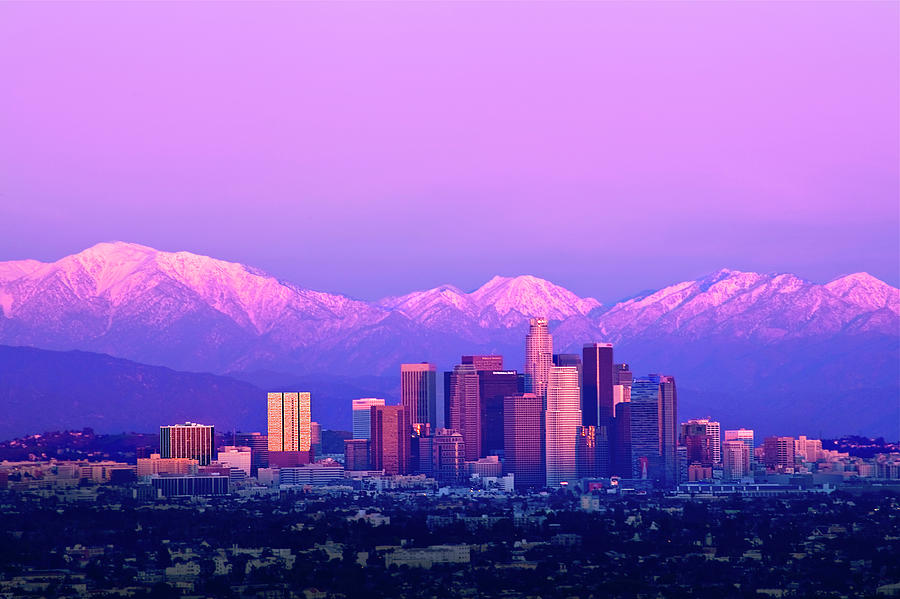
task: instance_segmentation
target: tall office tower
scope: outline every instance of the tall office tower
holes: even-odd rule
[[[465,364],[472,365],[476,371],[503,371],[503,357],[500,355],[469,355],[461,357],[461,364]]]
[[[664,483],[669,486],[675,486],[678,482],[677,458],[676,454],[678,443],[677,394],[674,376],[659,375],[660,383],[659,390],[660,402],[659,422],[660,428],[660,451],[662,460]]]
[[[651,375],[645,378],[634,379],[630,403],[619,405],[620,409],[627,405],[627,409],[622,411],[629,414],[630,439],[628,439],[631,451],[631,478],[663,481],[664,477],[661,447],[662,449],[661,434],[660,377],[656,375]]]
[[[576,367],[551,367],[548,381],[545,418],[545,440],[546,446],[545,457],[547,486],[553,489],[563,483],[573,484],[577,481],[576,456],[577,429],[582,425],[577,371]]]
[[[514,483],[517,488],[541,488],[545,486],[543,412],[543,400],[535,393],[516,393],[504,398],[504,452],[503,473],[514,475]]]
[[[380,406],[376,405],[371,407],[370,460],[371,467],[375,470],[384,470],[385,474],[393,475],[400,474],[408,474],[410,466],[410,450],[411,428],[405,409],[401,406]]]
[[[577,368],[579,376],[579,388],[583,395],[583,386],[582,382],[583,372],[583,366],[582,357],[580,354],[566,353],[558,353],[552,355],[552,366],[572,366]]]
[[[751,474],[751,462],[750,460],[751,452],[747,444],[741,440],[726,440],[723,447],[724,478],[731,480],[738,480]]]
[[[751,459],[752,461],[755,444],[754,431],[751,429],[746,429],[743,428],[724,431],[724,438],[726,442],[731,441],[738,440],[743,442],[747,445],[750,452]]]
[[[423,362],[411,364],[401,364],[401,403],[407,411],[412,424],[422,423],[429,424],[433,430],[437,426],[436,395],[436,365]]]
[[[481,446],[480,457],[485,457],[489,455],[504,455],[504,405],[505,397],[518,394],[518,375],[517,371],[489,370],[479,372],[479,391],[481,410]]]
[[[235,446],[243,446],[251,448],[251,475],[256,477],[259,467],[268,467],[268,440],[267,436],[257,432],[251,433],[236,433],[233,440]]]
[[[616,408],[616,416],[610,446],[611,450],[610,459],[610,474],[624,478],[633,478],[633,465],[631,441],[631,401],[618,404]]]
[[[548,325],[548,319],[543,317],[530,319],[530,328],[526,338],[526,350],[525,371],[527,383],[526,391],[533,392],[543,399],[546,399],[553,352],[552,336],[549,332]]]
[[[462,435],[465,445],[465,456],[467,461],[477,460],[481,455],[481,410],[479,373],[472,364],[461,364],[455,366],[450,378],[450,428],[457,431]]]
[[[706,420],[693,419],[681,424],[681,442],[686,448],[687,454],[686,458],[689,464],[695,463],[704,466],[712,466],[713,462],[712,445],[712,440],[708,430]]]
[[[583,393],[582,410],[585,425],[596,426],[609,426],[609,422],[613,415],[614,402],[613,397],[613,345],[608,343],[592,343],[583,345]]]
[[[360,471],[369,470],[369,441],[366,439],[344,439],[345,455],[345,470],[352,471]]]
[[[412,461],[411,470],[413,474],[422,474],[433,478],[434,468],[434,451],[433,447],[434,437],[429,435],[421,435],[414,434],[411,439],[411,459]]]
[[[432,440],[433,458],[433,475],[435,479],[444,484],[453,484],[461,482],[464,478],[465,470],[465,443],[463,437],[459,432],[449,429],[439,429]]]
[[[773,436],[765,438],[764,443],[763,461],[767,469],[779,471],[784,471],[793,469],[795,464],[795,441],[793,437],[781,437]]]
[[[376,406],[385,406],[385,400],[377,398],[361,398],[352,401],[352,430],[354,439],[369,439],[371,430],[371,407]]]
[[[719,422],[706,419],[706,426],[707,434],[710,438],[711,442],[711,448],[712,460],[714,464],[721,464],[722,460],[721,447],[722,438],[721,437],[721,426]]]
[[[439,428],[449,428],[451,420],[450,411],[451,406],[450,403],[450,382],[452,374],[452,370],[443,372],[442,399],[442,404],[443,422],[439,423]]]
[[[600,476],[600,470],[598,462],[599,453],[598,448],[597,427],[593,426],[578,426],[576,433],[576,474],[578,478],[594,478]]]
[[[633,382],[633,374],[630,370],[628,363],[618,363],[614,365],[614,372],[613,383],[619,385],[624,385],[630,387]]]
[[[185,458],[197,460],[200,466],[209,465],[214,458],[215,427],[188,422],[182,425],[160,426],[160,455],[162,459]]]
[[[321,427],[319,423],[315,422],[310,422],[310,444],[314,456],[322,456]]]
[[[267,393],[268,446],[269,452],[308,452],[311,448],[311,431],[310,392],[290,392],[284,393]]]

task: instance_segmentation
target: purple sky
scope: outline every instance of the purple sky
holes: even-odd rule
[[[449,282],[470,290],[496,274],[535,274],[605,301],[726,267],[766,271],[790,271],[818,282],[863,269],[895,285],[900,283],[900,143],[898,139],[900,4],[894,2],[590,3],[91,3],[0,3],[0,260],[33,257],[50,261],[103,240],[119,239],[250,263],[305,286],[371,298]]]

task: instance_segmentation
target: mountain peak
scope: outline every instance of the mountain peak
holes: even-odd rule
[[[871,310],[877,310],[885,307],[896,313],[900,313],[900,290],[886,283],[866,272],[857,272],[837,278],[826,284],[825,288],[833,294],[854,305]]]

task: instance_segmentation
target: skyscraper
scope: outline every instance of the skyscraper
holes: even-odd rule
[[[622,413],[628,413],[630,433],[627,443],[630,447],[631,459],[631,478],[642,479],[663,480],[661,447],[660,404],[660,379],[658,375],[651,375],[647,377],[635,379],[632,386],[631,401],[627,404],[621,404],[620,408],[627,406]]]
[[[200,466],[209,465],[214,456],[215,431],[213,426],[187,422],[181,425],[160,426],[160,457],[164,459],[183,458],[197,460]]]
[[[526,391],[533,392],[541,398],[546,399],[550,370],[552,366],[553,345],[552,338],[548,328],[548,319],[544,317],[531,318],[529,332],[526,337],[526,351],[525,372],[528,385]]]
[[[371,406],[385,406],[385,400],[377,398],[361,398],[352,401],[352,430],[354,439],[369,439],[371,431]]]
[[[409,473],[410,463],[410,450],[411,428],[408,417],[404,408],[398,405],[392,406],[375,405],[371,408],[370,457],[370,466],[376,470],[384,470],[385,474],[393,475]]]
[[[614,372],[613,357],[613,345],[608,343],[590,343],[583,346],[582,358],[583,364],[583,392],[582,409],[584,424],[588,426],[608,426],[613,414],[613,376]]]
[[[488,370],[479,372],[479,392],[481,407],[481,445],[480,458],[489,455],[501,455],[504,451],[504,405],[505,397],[516,394],[518,390],[518,375],[516,371]]]
[[[345,470],[354,471],[369,470],[369,441],[365,439],[344,439],[345,455]]]
[[[453,484],[461,482],[464,477],[465,469],[465,443],[461,434],[455,430],[447,429],[439,429],[432,440],[433,460],[433,474],[435,479],[442,483]]]
[[[783,437],[771,436],[764,439],[764,463],[766,468],[781,472],[793,470],[795,463],[795,439],[792,437]]]
[[[699,464],[703,466],[712,466],[713,462],[711,437],[708,433],[707,424],[705,420],[693,419],[681,424],[681,439],[682,443],[686,448],[688,464]]]
[[[311,448],[311,431],[310,392],[289,392],[285,393],[276,392],[268,393],[267,402],[268,437],[268,452],[309,452]]]
[[[563,483],[573,484],[577,479],[576,456],[577,430],[582,425],[578,381],[578,373],[576,367],[551,367],[548,381],[545,420],[546,459],[545,457],[547,486],[553,488]]]
[[[659,415],[660,437],[660,449],[662,460],[664,483],[670,486],[675,486],[678,482],[677,456],[676,451],[678,443],[677,396],[674,376],[660,375],[659,396],[660,411]]]
[[[460,433],[465,444],[465,457],[467,461],[473,461],[481,457],[481,416],[480,383],[478,372],[473,364],[460,364],[455,367],[450,377],[450,428]]]
[[[755,446],[755,439],[754,430],[741,428],[724,431],[724,438],[726,442],[729,441],[738,440],[744,442],[748,447],[750,452],[751,460],[753,459],[753,454]]]
[[[744,441],[735,439],[736,440],[726,440],[723,446],[723,455],[724,477],[729,480],[738,480],[751,474],[750,465],[751,450]]]
[[[504,459],[503,468],[504,474],[513,473],[516,488],[542,488],[545,484],[543,433],[543,400],[534,393],[517,393],[504,398]]]
[[[706,419],[706,425],[707,433],[710,437],[711,443],[712,460],[714,464],[720,464],[722,461],[721,445],[722,441],[721,434],[721,426],[719,422],[708,419]]]
[[[436,428],[437,422],[436,399],[436,365],[423,362],[410,364],[401,364],[401,403],[407,411],[412,424],[422,423],[431,425],[432,430]]]

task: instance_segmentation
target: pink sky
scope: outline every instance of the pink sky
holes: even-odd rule
[[[0,259],[55,259],[103,240],[122,239],[170,250],[188,250],[253,264],[305,286],[370,298],[448,282],[471,289],[495,274],[533,273],[605,301],[721,268],[793,272],[819,282],[859,269],[900,284],[899,4],[894,2],[452,3],[71,3],[0,3]]]

